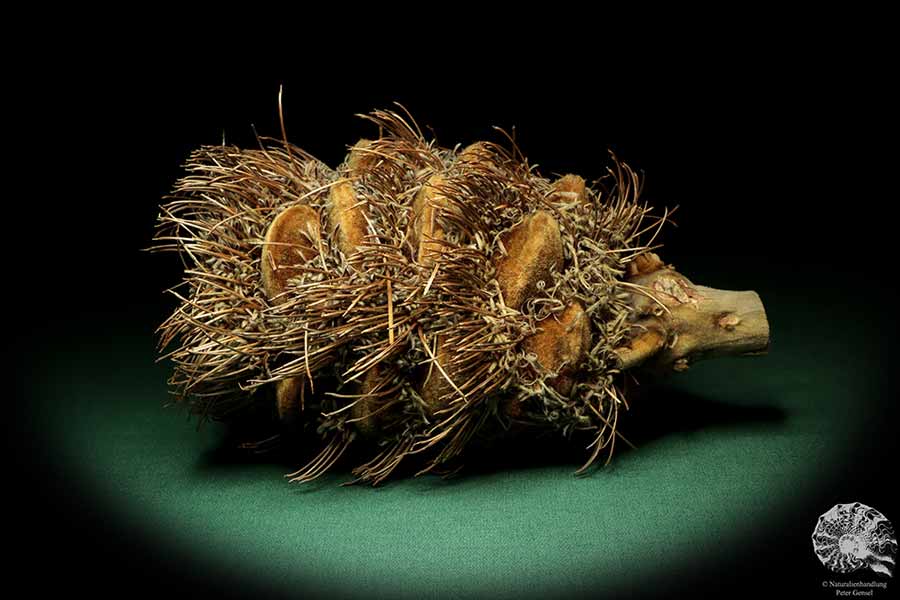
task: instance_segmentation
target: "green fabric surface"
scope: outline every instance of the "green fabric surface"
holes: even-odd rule
[[[581,478],[572,476],[579,464],[543,464],[494,472],[465,473],[446,481],[434,476],[393,480],[381,488],[337,485],[350,477],[341,471],[306,486],[288,485],[283,464],[215,460],[222,433],[216,425],[197,431],[178,409],[165,409],[167,366],[155,363],[154,339],[147,331],[116,332],[82,341],[78,355],[44,356],[37,388],[37,417],[73,479],[97,498],[96,509],[186,562],[184,568],[228,573],[225,581],[249,581],[277,590],[316,588],[339,594],[388,597],[483,596],[510,598],[547,592],[564,595],[638,589],[649,580],[713,558],[787,512],[840,462],[872,414],[865,401],[880,383],[861,374],[872,371],[878,351],[865,341],[877,335],[875,320],[861,315],[852,329],[838,335],[823,327],[831,309],[761,284],[773,332],[772,352],[766,358],[717,360],[699,364],[669,382],[672,398],[652,398],[675,421],[682,402],[689,415],[711,415],[692,427],[662,419],[638,450],[620,451],[610,465]],[[848,343],[861,351],[847,353]]]

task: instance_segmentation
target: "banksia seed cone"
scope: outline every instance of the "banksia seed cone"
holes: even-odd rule
[[[590,186],[574,174],[552,181],[538,175],[518,151],[482,141],[460,150],[443,148],[425,139],[413,121],[393,112],[377,111],[365,117],[379,127],[379,139],[359,141],[335,171],[286,141],[264,139],[256,151],[224,146],[200,148],[191,155],[185,175],[161,209],[155,249],[177,251],[185,263],[185,282],[173,291],[180,304],[161,327],[161,344],[174,364],[173,386],[176,397],[202,418],[235,419],[254,406],[269,404],[283,423],[314,422],[324,450],[291,477],[299,482],[316,478],[334,464],[355,438],[367,437],[380,448],[372,460],[353,469],[357,481],[379,483],[406,457],[419,455],[424,473],[457,459],[475,435],[494,435],[529,425],[558,429],[565,436],[582,429],[594,435],[585,469],[604,452],[611,455],[616,440],[619,408],[628,407],[620,385],[621,369],[638,366],[672,344],[681,329],[668,326],[667,313],[696,291],[686,279],[664,266],[650,248],[666,216],[649,218],[650,208],[638,202],[640,184],[636,173],[614,158],[608,177]],[[741,350],[758,351],[769,342],[767,324],[763,337]]]

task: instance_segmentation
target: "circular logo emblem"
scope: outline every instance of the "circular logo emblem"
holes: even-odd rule
[[[830,570],[840,573],[848,573],[864,568],[868,568],[878,573],[892,576],[898,544],[890,521],[878,511],[857,501],[851,504],[838,504],[820,516],[812,536],[813,548],[820,561]]]

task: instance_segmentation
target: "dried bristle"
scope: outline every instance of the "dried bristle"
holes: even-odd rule
[[[496,418],[504,431],[512,419],[557,429],[565,436],[582,429],[595,436],[588,465],[612,446],[622,394],[614,377],[619,364],[615,349],[628,345],[630,308],[621,281],[627,270],[645,266],[648,249],[639,239],[648,208],[637,203],[638,180],[627,166],[616,161],[608,182],[592,189],[574,174],[552,182],[538,175],[515,147],[510,150],[481,141],[457,153],[425,140],[415,123],[386,110],[366,116],[379,128],[379,138],[357,142],[340,168],[333,171],[298,148],[281,141],[264,141],[260,151],[210,146],[197,151],[161,215],[157,249],[178,251],[188,267],[183,288],[175,288],[180,304],[160,330],[176,369],[171,382],[179,399],[188,399],[201,417],[239,418],[243,408],[272,398],[254,391],[274,384],[278,414],[284,420],[313,418],[326,449],[292,476],[299,482],[315,478],[335,463],[359,431],[378,443],[378,455],[352,471],[358,480],[377,484],[409,456],[420,457],[427,471],[461,456],[473,436]],[[298,401],[314,388],[317,410],[298,413]]]
[[[519,308],[525,300],[532,296],[542,287],[548,287],[552,285],[551,272],[561,272],[563,264],[563,250],[558,223],[548,211],[537,211],[501,237],[506,253],[497,263],[496,270],[497,279],[504,296],[505,305],[512,308]]]

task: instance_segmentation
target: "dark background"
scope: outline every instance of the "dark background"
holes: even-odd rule
[[[758,287],[798,297],[818,306],[828,305],[833,319],[821,326],[836,335],[860,320],[883,322],[884,338],[847,351],[891,356],[897,321],[883,283],[894,272],[896,215],[891,179],[895,153],[887,115],[889,99],[877,38],[851,44],[845,38],[797,39],[788,32],[665,41],[646,58],[631,48],[580,35],[544,42],[525,32],[516,41],[459,34],[453,46],[443,46],[425,36],[389,47],[366,43],[339,44],[324,34],[281,53],[277,69],[266,50],[248,59],[238,42],[160,52],[165,36],[150,47],[132,48],[124,38],[63,48],[51,68],[31,70],[18,99],[39,111],[31,163],[39,167],[12,210],[18,222],[35,223],[12,234],[28,251],[20,255],[28,306],[38,316],[18,338],[16,394],[27,398],[27,380],[36,376],[28,358],[57,344],[78,344],[86,332],[151,331],[173,306],[161,291],[179,280],[176,257],[147,254],[160,199],[172,186],[190,149],[205,144],[255,145],[252,123],[260,134],[278,136],[277,93],[282,84],[288,139],[335,166],[351,143],[373,131],[352,115],[400,102],[445,145],[500,138],[490,127],[515,128],[519,147],[544,174],[576,172],[590,179],[602,176],[609,149],[646,175],[645,199],[659,208],[679,206],[674,226],[664,230],[664,257],[697,281],[714,272],[717,287]],[[17,404],[12,453],[21,470],[14,501],[27,516],[11,524],[22,564],[45,565],[31,581],[40,589],[67,593],[90,583],[97,596],[120,595],[123,580],[139,595],[206,588],[205,574],[176,575],[145,541],[129,539],[121,524],[109,522],[91,508],[92,499],[54,465],[52,448],[42,447],[25,402]],[[827,577],[812,561],[808,539],[790,535],[792,524],[786,523],[703,573],[686,573],[680,593],[715,590],[769,593],[780,576],[787,591]],[[900,512],[887,472],[895,472],[897,413],[886,374],[872,373],[881,389],[866,452],[885,460],[839,468],[810,505],[823,507],[863,498],[897,522]],[[318,51],[329,43],[341,46],[341,58]],[[408,42],[428,49],[409,53]]]

